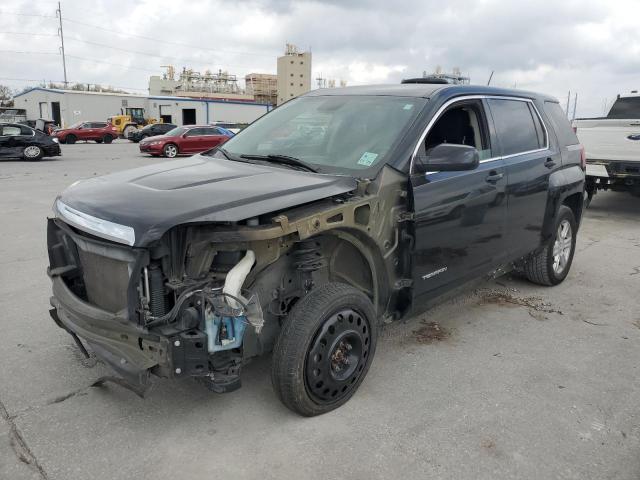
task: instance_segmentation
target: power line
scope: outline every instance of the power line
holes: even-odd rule
[[[0,14],[5,15],[10,15],[28,17],[52,18],[56,18],[55,16],[47,15],[36,14],[32,14],[16,12],[12,12],[0,11]]]
[[[48,52],[28,51],[7,50],[0,50],[0,53],[13,53],[18,54],[39,55],[59,55],[59,52]]]
[[[216,48],[211,48],[177,42],[173,42],[161,39],[135,34],[122,32],[83,22],[67,18],[65,18],[63,22],[68,22],[112,33],[115,33],[119,35],[153,41],[159,43],[202,50],[212,51],[219,53],[228,53],[242,55],[260,56],[272,58],[273,54],[266,54],[254,52],[224,50]]]
[[[120,64],[99,60],[78,56],[66,54],[67,58],[71,58],[97,63],[105,64],[131,70],[136,70],[148,72],[157,73],[157,71],[153,70],[136,67]]]
[[[20,32],[0,31],[0,34],[13,35],[35,36],[58,37],[57,36],[59,35],[55,34],[40,33]]]
[[[70,40],[86,44],[134,54],[139,55],[162,59],[166,59],[184,62],[192,64],[206,66],[208,63],[201,60],[176,57],[168,55],[156,54],[134,50],[124,48],[92,41],[80,39],[81,38],[67,36],[67,40]],[[251,68],[247,65],[240,65],[226,64],[224,65],[245,68]]]

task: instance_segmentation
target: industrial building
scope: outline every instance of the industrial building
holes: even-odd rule
[[[220,69],[217,74],[207,70],[202,73],[185,67],[176,79],[175,67],[167,64],[165,73],[161,76],[151,76],[149,80],[149,96],[164,95],[195,98],[209,98],[240,101],[254,101],[253,95],[244,92],[240,87],[236,76]]]
[[[261,103],[268,103],[273,105],[277,105],[277,75],[261,73],[250,73],[245,76],[246,93],[253,96],[255,101]]]
[[[279,105],[291,99],[308,92],[311,88],[311,52],[299,52],[296,46],[290,44],[286,44],[285,55],[277,58],[277,104]]]
[[[32,120],[40,118],[51,119],[60,125],[67,126],[80,121],[105,120],[111,116],[119,114],[126,108],[144,108],[146,117],[162,118],[165,123],[173,123],[178,125],[205,124],[216,122],[243,123],[250,123],[270,110],[271,105],[249,101],[242,101],[219,98],[191,98],[176,96],[152,95],[147,96],[128,94],[79,91],[43,88],[38,87],[14,96],[15,108],[26,110],[27,119]]]

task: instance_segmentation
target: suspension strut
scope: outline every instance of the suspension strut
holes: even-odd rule
[[[303,288],[307,293],[313,286],[312,273],[318,270],[326,265],[326,261],[322,253],[319,242],[314,239],[306,239],[297,242],[293,251],[294,261],[294,265],[301,276]]]

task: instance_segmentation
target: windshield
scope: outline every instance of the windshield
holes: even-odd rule
[[[184,127],[177,127],[172,129],[165,133],[166,136],[179,136],[185,133],[188,129]]]
[[[287,102],[251,125],[224,144],[224,150],[233,156],[252,155],[266,156],[273,155],[294,157],[316,167],[320,171],[353,171],[364,170],[384,163],[388,153],[425,104],[426,100],[421,98],[384,96],[320,96],[316,97],[303,97]]]
[[[66,128],[77,128],[84,124],[84,122],[80,121],[82,122],[77,122]]]

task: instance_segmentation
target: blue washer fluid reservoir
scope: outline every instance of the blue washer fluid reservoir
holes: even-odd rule
[[[205,326],[208,338],[208,351],[211,353],[218,351],[239,348],[242,344],[243,337],[248,321],[244,315],[235,317],[227,316],[220,316],[216,315],[211,312],[205,312]]]

